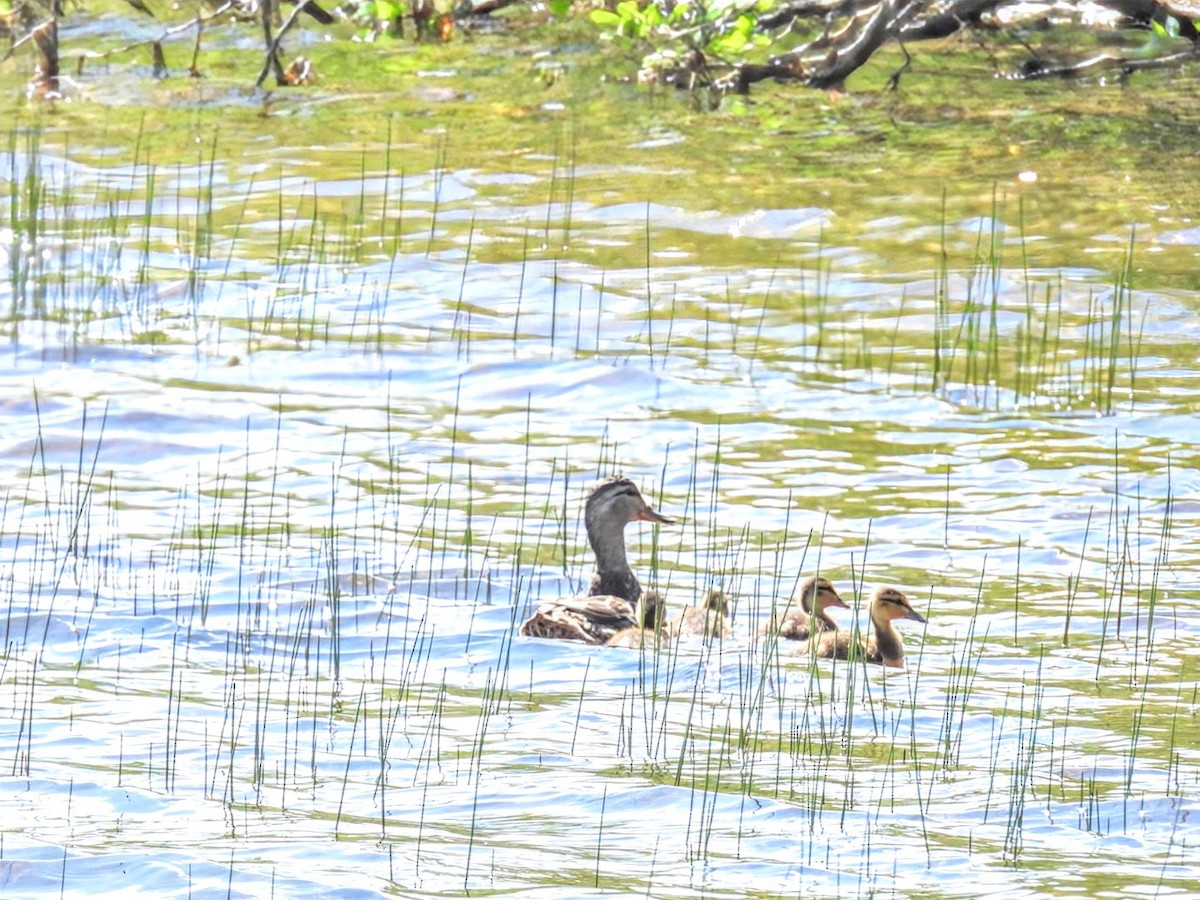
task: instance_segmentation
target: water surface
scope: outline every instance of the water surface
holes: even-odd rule
[[[922,161],[911,128],[838,154],[794,136],[820,114],[838,135],[932,114],[921,98],[818,99],[787,128],[742,134],[736,103],[718,116],[579,77],[517,102],[520,147],[497,126],[397,129],[382,109],[328,136],[345,111],[295,105],[293,117],[167,115],[133,155],[75,107],[55,123],[25,111],[0,165],[7,202],[0,223],[7,352],[0,356],[0,565],[5,651],[4,895],[146,891],[163,896],[583,894],[996,896],[1190,892],[1200,875],[1187,848],[1197,842],[1198,442],[1196,243],[1188,198],[1133,179],[1121,153],[1097,170],[1085,141],[1050,154],[1032,130],[1022,159],[1001,148],[970,165],[937,143]],[[580,520],[587,487],[620,471],[680,524],[626,531],[637,573],[679,609],[714,584],[734,597],[734,639],[646,654],[516,637],[536,601],[576,591],[591,570]],[[755,629],[805,572],[831,576],[856,606],[840,622],[866,628],[863,599],[877,582],[903,586],[929,625],[905,627],[909,667],[899,674],[779,654]],[[501,103],[493,86],[447,115],[480,115]],[[1063,86],[1040,98],[1050,109],[1086,102]],[[798,95],[763,89],[753,103],[794,106]],[[1030,187],[1015,178],[1045,153],[1044,177]],[[29,177],[47,189],[29,205]],[[596,111],[627,104],[625,120]]]

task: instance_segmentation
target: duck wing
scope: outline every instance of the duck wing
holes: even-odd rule
[[[578,640],[590,644],[602,644],[622,629],[637,627],[634,606],[622,598],[610,595],[565,598],[543,604],[520,626],[519,633],[524,636],[552,639]]]

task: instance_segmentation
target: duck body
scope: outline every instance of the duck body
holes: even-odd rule
[[[620,631],[637,628],[635,607],[621,598],[609,595],[564,598],[540,605],[535,613],[521,625],[519,633],[524,636],[547,639],[574,640],[592,644],[603,644]]]
[[[707,592],[704,605],[689,607],[682,610],[671,625],[671,635],[680,638],[727,639],[732,637],[732,630],[728,620],[729,597],[723,590],[713,587]]]
[[[810,576],[802,581],[797,591],[800,604],[800,609],[792,609],[776,622],[774,618],[759,630],[764,635],[777,634],[780,639],[795,641],[808,641],[815,630],[821,633],[837,631],[838,625],[826,611],[831,608],[849,608],[830,581],[822,577]]]
[[[908,598],[903,592],[893,587],[880,586],[873,592],[869,612],[874,634],[868,641],[854,641],[850,635],[845,633],[831,633],[822,636],[815,651],[821,658],[850,659],[852,649],[868,663],[894,668],[904,668],[904,649],[902,637],[892,623],[904,619],[923,623],[927,620],[912,607]]]
[[[670,525],[674,521],[654,511],[646,502],[634,484],[626,478],[612,478],[594,485],[585,502],[585,525],[596,562],[587,594],[579,597],[565,598],[544,603],[520,626],[519,633],[528,637],[577,640],[592,644],[604,644],[623,629],[640,628],[635,606],[642,594],[641,586],[628,564],[624,540],[624,528],[629,522],[641,520]]]

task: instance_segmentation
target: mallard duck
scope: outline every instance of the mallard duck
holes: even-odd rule
[[[729,598],[721,588],[712,587],[707,592],[703,606],[688,607],[682,610],[671,625],[671,632],[673,636],[681,638],[695,637],[724,639],[732,637],[732,630],[728,620],[729,608]]]
[[[595,569],[588,588],[588,596],[613,595],[634,604],[642,592],[640,584],[628,564],[624,539],[624,528],[628,523],[639,520],[662,524],[674,524],[674,520],[659,514],[648,505],[635,485],[629,479],[617,477],[599,483],[590,491],[586,502],[584,519],[589,541],[596,558]]]
[[[628,564],[624,540],[624,527],[630,522],[639,520],[671,525],[675,521],[654,511],[645,501],[635,485],[629,479],[617,477],[598,483],[589,493],[585,503],[584,519],[589,541],[595,555],[595,569],[586,595],[543,603],[520,627],[519,632],[523,636],[556,639],[570,639],[601,645],[622,629],[639,627],[634,607],[642,593],[640,584]]]
[[[655,590],[649,590],[642,593],[638,601],[636,614],[639,622],[639,626],[623,628],[606,641],[606,646],[638,649],[645,647],[665,647],[669,642],[669,636],[661,629],[665,619],[665,607],[662,594]]]
[[[859,641],[858,652],[865,658],[866,662],[894,668],[902,668],[904,664],[904,649],[901,635],[892,624],[896,620],[907,619],[922,623],[926,621],[922,615],[913,609],[907,596],[897,588],[880,586],[873,591],[869,611],[869,616],[874,628],[874,635],[869,641]],[[825,658],[848,659],[852,643],[851,634],[835,632],[823,635],[816,651],[818,656]]]
[[[775,617],[761,627],[759,633],[765,636],[778,634],[778,638],[795,641],[808,641],[814,621],[818,632],[837,632],[838,626],[826,611],[830,608],[849,608],[830,581],[822,577],[809,576],[802,581],[797,591],[799,608],[791,608],[776,625]]]

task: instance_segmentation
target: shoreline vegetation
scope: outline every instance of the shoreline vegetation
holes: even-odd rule
[[[556,42],[546,34],[579,19],[590,20],[594,44],[615,43],[626,58],[641,55],[636,81],[673,87],[691,93],[698,106],[719,107],[724,96],[745,94],[764,80],[838,92],[884,48],[898,48],[901,55],[886,74],[885,89],[896,90],[905,77],[914,77],[911,48],[933,45],[922,53],[951,54],[961,34],[988,48],[996,76],[1014,80],[1063,79],[1124,81],[1148,70],[1182,70],[1195,60],[1199,7],[1175,0],[1097,0],[1072,6],[1032,5],[1014,0],[950,0],[946,2],[850,0],[807,2],[711,0],[577,4],[562,0],[533,5],[509,0],[468,0],[439,6],[435,0],[348,0],[327,6],[316,0],[281,5],[275,0],[210,0],[197,10],[146,0],[124,1],[76,8],[53,15],[36,3],[8,4],[0,24],[11,45],[4,59],[32,58],[28,97],[40,100],[63,99],[66,84],[90,65],[141,59],[150,79],[161,80],[173,74],[201,79],[211,67],[210,47],[221,47],[223,29],[259,33],[263,50],[253,87],[295,88],[314,85],[322,76],[312,55],[288,53],[287,48],[334,36],[343,53],[370,54],[386,42],[461,42],[496,23],[518,27],[534,41]],[[110,12],[115,45],[99,50],[75,44],[59,24],[87,18],[95,7]],[[553,81],[562,71],[549,65],[541,73]]]

